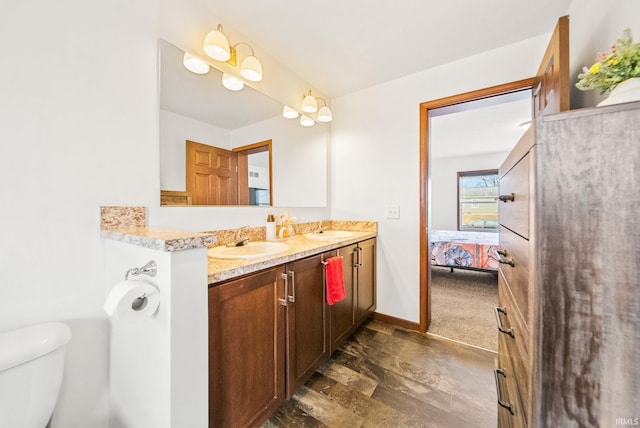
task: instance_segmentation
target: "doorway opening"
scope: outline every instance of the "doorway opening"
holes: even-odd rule
[[[458,173],[469,173],[475,170],[494,169],[498,168],[500,164],[489,167],[466,166],[462,165],[449,167],[454,173],[453,179],[446,183],[454,186],[452,191],[442,191],[435,188],[436,180],[445,180],[438,174],[445,174],[436,167],[451,162],[442,159],[452,159],[457,155],[477,160],[482,156],[476,151],[482,140],[474,137],[475,119],[470,118],[476,109],[494,106],[514,98],[527,98],[530,106],[531,100],[531,89],[535,79],[531,78],[421,103],[420,108],[420,305],[420,331],[428,331],[433,318],[432,309],[432,234],[437,226],[459,232],[461,201],[456,189]],[[459,114],[463,121],[452,128],[469,132],[465,139],[451,140],[439,146],[435,144],[436,139],[446,139],[446,127],[439,131],[434,118],[439,117],[438,121],[446,122],[454,119],[454,114]],[[460,270],[459,265],[463,267],[470,261],[465,259],[463,263],[459,261],[454,270],[466,273],[483,273],[490,270],[488,265],[482,265],[477,269]],[[434,212],[434,206],[440,207],[449,206],[455,212]],[[511,147],[502,147],[502,152],[508,152],[517,143],[519,136],[511,143]],[[462,201],[471,207],[480,206],[480,198],[475,205],[472,197],[470,201]],[[502,116],[490,128],[495,127],[506,118]],[[433,198],[449,199],[448,203]],[[479,119],[478,122],[486,122],[488,119]],[[447,262],[442,264],[448,265],[456,263]],[[455,260],[455,254],[450,254]]]

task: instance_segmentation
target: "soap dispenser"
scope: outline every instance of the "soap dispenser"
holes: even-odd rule
[[[276,238],[276,225],[275,218],[273,214],[269,213],[267,216],[266,223],[266,239],[269,240],[275,240]]]

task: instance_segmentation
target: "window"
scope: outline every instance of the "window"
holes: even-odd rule
[[[473,231],[498,232],[498,207],[499,183],[498,170],[484,170],[480,171],[468,171],[458,172],[458,229],[462,231]]]

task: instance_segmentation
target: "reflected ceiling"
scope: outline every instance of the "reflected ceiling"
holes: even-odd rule
[[[224,88],[221,83],[222,72],[212,67],[207,75],[199,75],[188,71],[183,65],[183,51],[171,44],[163,40],[159,40],[161,51],[161,75],[162,89],[160,93],[160,101],[161,109],[185,116],[229,130],[240,128],[271,118],[282,115],[282,105],[269,97],[253,89],[246,85],[241,91],[234,92]]]

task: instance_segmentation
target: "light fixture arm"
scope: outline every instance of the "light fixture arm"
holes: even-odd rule
[[[230,58],[226,62],[231,65],[235,67],[237,66],[238,60],[237,49],[238,51],[238,46],[242,45],[247,46],[250,50],[251,53],[250,56],[255,56],[253,48],[247,43],[245,42],[239,42],[230,47]]]

